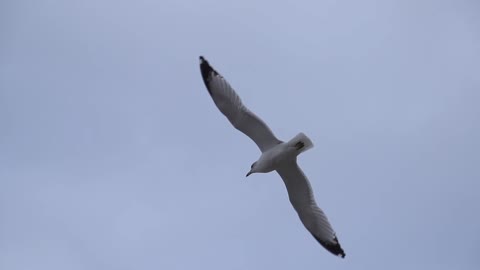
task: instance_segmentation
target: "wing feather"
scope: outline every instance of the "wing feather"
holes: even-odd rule
[[[215,104],[231,123],[234,127],[252,139],[257,145],[262,152],[263,152],[282,142],[277,139],[269,127],[257,116],[246,107],[245,107],[240,98],[226,80],[214,69],[210,65],[203,57],[200,57],[200,68],[203,80],[206,87]]]
[[[315,200],[310,183],[301,169],[295,161],[292,162],[276,170],[285,183],[290,202],[296,211],[300,219],[306,228],[321,245],[333,254],[344,258],[345,254],[327,217],[323,211],[318,206]]]

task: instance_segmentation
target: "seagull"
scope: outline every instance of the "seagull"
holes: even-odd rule
[[[261,152],[259,159],[251,165],[251,168],[246,177],[254,173],[265,173],[276,171],[284,181],[290,201],[304,226],[321,245],[334,255],[344,258],[345,254],[331,225],[323,211],[318,207],[309,181],[297,163],[297,156],[313,147],[312,141],[303,133],[299,133],[287,142],[280,141],[265,123],[242,103],[240,98],[224,77],[215,70],[204,57],[200,55],[200,70],[203,81],[212,99],[220,111],[236,129],[242,132],[255,142]]]

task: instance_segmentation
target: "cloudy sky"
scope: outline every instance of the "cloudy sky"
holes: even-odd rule
[[[173,0],[105,1],[2,0],[0,6],[0,268],[6,270],[45,269],[377,269],[479,269],[480,265],[480,44],[480,3],[476,0],[378,0],[270,1]],[[288,201],[285,187],[276,173],[252,176],[246,180],[245,175],[260,153],[253,142],[232,127],[214,105],[202,83],[198,65],[198,55],[204,55],[234,86],[246,105],[264,119],[278,136],[285,141],[302,131],[314,141],[316,147],[299,157],[299,162],[312,183],[317,201],[327,214],[346,253],[343,260],[328,253],[307,233]]]

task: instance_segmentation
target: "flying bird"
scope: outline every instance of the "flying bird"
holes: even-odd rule
[[[261,151],[261,156],[251,166],[251,170],[245,175],[248,176],[254,173],[265,173],[276,171],[284,181],[290,201],[304,226],[323,247],[333,254],[344,258],[345,254],[331,225],[323,211],[318,207],[309,181],[297,163],[297,156],[313,147],[312,141],[303,133],[299,133],[287,142],[280,141],[265,123],[242,103],[240,98],[224,77],[215,70],[204,57],[200,56],[200,69],[204,84],[217,107],[223,113],[233,126],[253,140]]]

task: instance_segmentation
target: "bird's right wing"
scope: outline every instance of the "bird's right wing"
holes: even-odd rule
[[[345,257],[344,251],[340,245],[335,232],[329,222],[325,214],[317,205],[309,181],[297,164],[298,162],[294,161],[276,170],[285,183],[290,201],[297,213],[300,219],[306,228],[321,245],[333,254],[338,256]]]
[[[234,127],[252,139],[260,149],[263,152],[282,142],[275,137],[275,136],[268,126],[257,116],[247,108],[243,104],[240,98],[226,80],[215,70],[209,64],[201,55],[200,57],[200,67],[202,78],[209,93],[219,110],[224,114]]]

